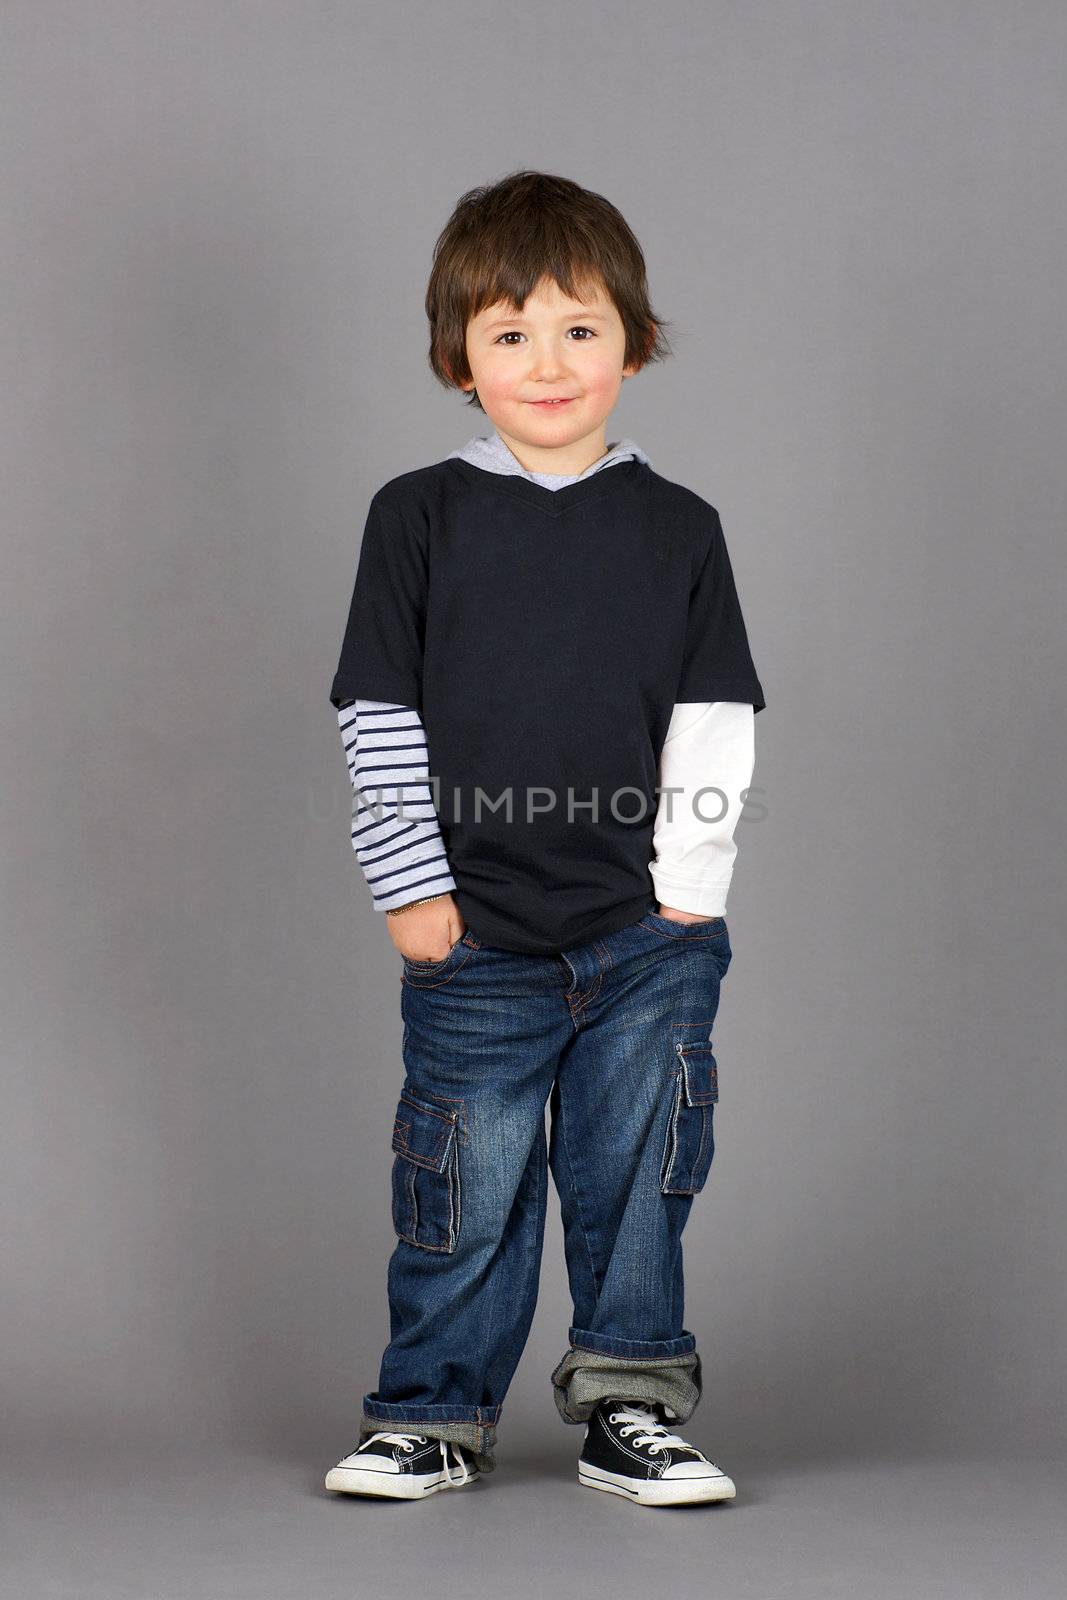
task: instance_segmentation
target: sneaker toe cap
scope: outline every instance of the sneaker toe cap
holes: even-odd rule
[[[730,1483],[728,1477],[713,1463],[698,1459],[675,1460],[662,1474],[664,1479],[673,1480],[714,1480],[724,1486]]]
[[[338,1464],[334,1471],[358,1471],[385,1474],[398,1474],[401,1468],[393,1457],[367,1453],[358,1453],[346,1457]]]

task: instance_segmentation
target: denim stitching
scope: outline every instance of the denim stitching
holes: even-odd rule
[[[363,1415],[377,1421],[419,1422],[430,1423],[434,1421],[476,1425],[489,1429],[495,1426],[503,1410],[503,1402],[493,1406],[465,1405],[461,1403],[446,1403],[441,1405],[409,1406],[405,1403],[366,1399],[363,1403]],[[475,1415],[441,1416],[435,1414],[443,1411],[447,1413],[472,1411]],[[415,1416],[416,1412],[420,1410],[431,1415]]]
[[[580,1332],[577,1337],[569,1334],[569,1349],[558,1365],[562,1366],[572,1353],[608,1356],[613,1360],[642,1364],[651,1363],[675,1364],[682,1358],[695,1353],[695,1341],[691,1334],[687,1340],[686,1335],[667,1340],[645,1341],[621,1339],[610,1341],[613,1347],[610,1351],[578,1343],[581,1336]],[[673,1353],[658,1355],[643,1353],[632,1354],[621,1351],[617,1346],[638,1344],[646,1346],[661,1343],[673,1344],[684,1343],[686,1348]],[[589,1335],[593,1330],[583,1330]]]
[[[672,1174],[671,1170],[677,1153],[677,1125],[681,1107],[681,1069],[676,1069],[674,1074],[675,1082],[671,1116],[668,1125],[661,1164],[660,1188],[665,1193],[675,1192],[668,1189],[667,1184]]]
[[[449,1113],[456,1119],[457,1136],[460,1143],[466,1144],[470,1143],[469,1134],[469,1129],[474,1117],[468,1113],[465,1099],[459,1096],[444,1095],[436,1091],[430,1091],[420,1087],[419,1093],[435,1100],[446,1101],[457,1106],[458,1110]]]
[[[681,1064],[687,1103],[691,1106],[700,1106],[719,1103],[718,1062],[710,1043],[704,1044],[693,1044],[689,1046],[678,1045],[677,1052]],[[710,1060],[710,1067],[706,1071],[714,1092],[706,1091],[700,1088],[694,1074],[689,1072],[689,1061],[698,1066],[701,1055],[706,1055]]]
[[[671,1188],[667,1185],[675,1175],[672,1170],[678,1154],[677,1126],[683,1109],[684,1083],[684,1067],[680,1064],[675,1071],[675,1090],[671,1116],[661,1164],[660,1189],[665,1194],[695,1195],[701,1192],[704,1183],[697,1184],[703,1158],[712,1132],[714,1102],[700,1103],[695,1106],[685,1105],[685,1110],[691,1114],[699,1114],[701,1118],[701,1133],[698,1151],[688,1169],[694,1188]]]
[[[425,1169],[440,1173],[444,1169],[408,1147],[408,1136],[411,1125],[410,1120],[404,1120],[397,1116],[394,1121],[393,1142],[393,1149],[413,1163]],[[402,1092],[400,1097],[403,1103],[417,1113],[435,1116],[455,1130],[457,1116],[456,1112],[443,1109],[434,1111],[416,1104]]]
[[[595,982],[592,988],[586,992],[575,997],[575,1003],[571,1005],[572,1015],[577,1016],[587,1008],[591,1001],[597,997],[601,987],[605,969],[601,966],[597,974]]]
[[[712,939],[721,939],[727,932],[725,927],[719,928],[712,932],[704,934],[672,934],[650,923],[643,918],[639,926],[671,942],[705,942]]]
[[[602,941],[594,941],[595,947],[607,965],[607,967],[614,967],[615,963],[612,958],[610,952]],[[601,971],[606,970],[602,964]]]
[[[418,1248],[437,1253],[454,1253],[458,1243],[461,1203],[458,1147],[455,1136],[457,1128],[455,1112],[429,1110],[406,1100],[413,1110],[436,1116],[454,1131],[446,1142],[446,1158],[441,1168],[408,1149],[406,1134],[411,1125],[397,1117],[394,1124],[393,1148],[396,1152],[396,1160],[404,1160],[411,1170],[403,1172],[403,1188],[408,1204],[407,1214],[401,1219],[393,1218],[397,1237]],[[415,1169],[427,1171],[446,1181],[449,1205],[448,1240],[444,1245],[432,1244],[416,1237],[414,1231],[418,1222],[418,1206],[415,1191]]]

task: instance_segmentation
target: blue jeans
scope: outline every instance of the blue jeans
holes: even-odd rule
[[[550,1166],[560,1202],[573,1315],[566,1353],[552,1373],[553,1394],[564,1421],[581,1423],[604,1397],[660,1400],[674,1419],[685,1421],[701,1397],[701,1373],[695,1338],[685,1327],[681,1235],[696,1193],[706,1182],[713,1155],[713,1112],[719,1089],[711,1035],[731,951],[724,917],[680,924],[651,912],[613,933],[545,957],[482,944],[469,929],[439,962],[404,960],[401,987],[405,1075],[392,1132],[392,1218],[397,1241],[388,1265],[390,1340],[382,1358],[377,1390],[362,1397],[361,1439],[381,1429],[414,1431],[463,1443],[492,1471],[497,1422],[532,1323],[539,1278]],[[545,1102],[551,1107],[551,1137],[545,1137]]]

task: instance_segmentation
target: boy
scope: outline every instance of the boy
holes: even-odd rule
[[[326,1476],[328,1489],[413,1499],[493,1471],[497,1421],[533,1321],[550,1169],[560,1197],[574,1323],[551,1382],[561,1418],[584,1425],[579,1482],[647,1506],[733,1498],[734,1482],[669,1424],[687,1420],[702,1394],[701,1361],[683,1318],[682,1228],[711,1165],[718,1078],[711,1032],[731,952],[723,911],[735,853],[732,833],[753,765],[752,720],[763,705],[718,513],[696,494],[660,476],[633,440],[606,447],[606,424],[624,380],[669,351],[648,299],[644,256],[623,218],[609,202],[565,179],[523,170],[463,197],[437,242],[427,297],[433,372],[490,416],[495,433],[387,483],[372,497],[331,702],[337,708],[354,789],[352,843],[400,957],[404,1072],[392,1135],[392,1222],[398,1239],[387,1269],[391,1333],[375,1391],[364,1396],[359,1445]]]

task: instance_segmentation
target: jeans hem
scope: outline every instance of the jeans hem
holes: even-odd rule
[[[458,1405],[410,1405],[364,1399],[359,1442],[378,1431],[407,1431],[460,1444],[472,1452],[479,1470],[489,1473],[495,1469],[496,1426],[501,1409],[500,1405],[485,1407]]]
[[[607,1352],[572,1343],[551,1374],[553,1393],[558,1412],[566,1423],[586,1422],[598,1404],[604,1399],[624,1399],[662,1404],[670,1421],[685,1422],[692,1414],[702,1395],[701,1357],[693,1345],[686,1347],[685,1341],[694,1339],[688,1334],[680,1341],[606,1341],[613,1346],[628,1345],[649,1351],[658,1346],[683,1344],[683,1349],[675,1353],[623,1355],[615,1349]]]

